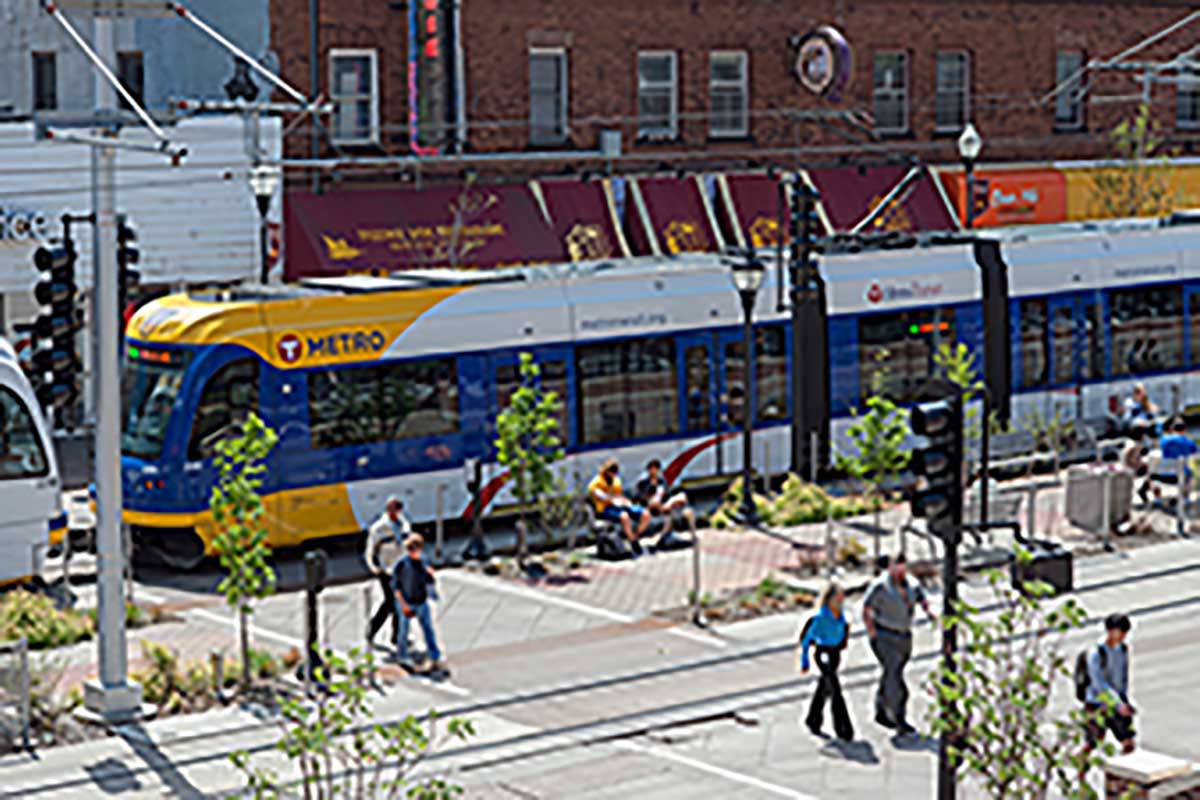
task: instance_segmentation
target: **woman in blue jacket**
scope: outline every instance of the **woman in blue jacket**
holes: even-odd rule
[[[805,723],[813,735],[821,735],[825,701],[830,701],[836,735],[843,741],[852,741],[854,736],[853,727],[843,695],[838,674],[842,652],[848,641],[849,626],[843,614],[845,592],[836,582],[830,582],[820,596],[818,610],[805,624],[801,634],[797,655],[802,673],[809,672],[809,647],[815,645],[817,666],[820,676]]]

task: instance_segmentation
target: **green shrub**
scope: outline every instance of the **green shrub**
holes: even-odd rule
[[[824,521],[832,510],[833,519],[843,519],[869,513],[873,508],[870,499],[860,496],[832,497],[819,486],[807,482],[790,473],[786,479],[779,494],[772,498],[755,493],[754,500],[758,515],[770,526],[793,526]],[[725,492],[722,504],[710,519],[713,527],[720,529],[731,527],[741,505],[741,481],[737,480]]]
[[[85,613],[70,609],[58,609],[51,597],[18,589],[0,597],[0,640],[15,640],[25,637],[31,649],[43,649],[68,645],[91,638],[95,630],[94,618]]]

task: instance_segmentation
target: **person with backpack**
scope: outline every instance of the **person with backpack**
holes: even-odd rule
[[[384,513],[370,526],[363,551],[364,563],[383,589],[383,599],[370,620],[367,636],[369,645],[374,648],[374,638],[390,617],[393,642],[398,637],[399,623],[391,586],[391,573],[402,543],[411,532],[411,525],[404,512],[404,505],[399,496],[392,495],[387,498]]]
[[[1130,617],[1120,613],[1109,615],[1105,621],[1105,637],[1095,645],[1080,653],[1076,658],[1075,679],[1077,698],[1083,703],[1087,713],[1085,750],[1091,751],[1102,742],[1107,732],[1111,732],[1121,745],[1123,753],[1131,753],[1135,748],[1133,724],[1134,709],[1129,701],[1129,653],[1125,640],[1131,629]]]
[[[854,731],[842,691],[838,674],[842,652],[848,644],[849,627],[843,612],[845,593],[840,584],[830,581],[821,593],[817,611],[806,622],[802,629],[797,649],[800,671],[806,674],[810,669],[809,648],[814,645],[820,677],[804,723],[814,735],[821,736],[825,702],[829,700],[836,736],[847,743],[854,739]]]
[[[392,583],[400,620],[397,642],[396,660],[406,669],[411,669],[412,663],[409,654],[408,637],[411,621],[414,617],[420,625],[426,643],[431,671],[441,671],[446,669],[437,640],[432,618],[431,599],[437,598],[433,588],[435,581],[434,573],[422,560],[424,539],[420,534],[412,533],[404,541],[405,555],[397,561],[393,570]]]

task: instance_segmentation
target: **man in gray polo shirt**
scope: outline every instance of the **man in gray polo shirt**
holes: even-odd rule
[[[876,696],[876,722],[885,727],[894,729],[901,735],[916,732],[906,719],[906,708],[908,693],[904,678],[904,669],[912,654],[912,627],[915,605],[920,604],[929,618],[935,620],[920,584],[906,575],[906,556],[902,553],[892,558],[885,571],[869,585],[864,601],[863,618],[871,647],[883,670]]]

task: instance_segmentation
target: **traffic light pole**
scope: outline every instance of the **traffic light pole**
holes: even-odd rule
[[[957,613],[958,600],[959,548],[962,536],[963,518],[962,465],[964,456],[963,417],[963,395],[956,391],[949,399],[953,412],[958,462],[951,465],[954,476],[959,483],[959,491],[954,493],[950,508],[950,530],[943,541],[943,571],[942,648],[944,669],[948,672],[956,671],[955,657],[957,648],[957,627],[944,624]],[[953,737],[947,732],[943,732],[939,742],[939,765],[938,800],[955,800],[957,785],[956,779],[957,765],[950,752]]]
[[[95,441],[96,521],[99,651],[99,678],[84,687],[87,710],[109,722],[139,716],[141,709],[141,687],[128,681],[124,599],[124,553],[121,520],[122,499],[120,477],[120,384],[118,352],[121,333],[119,326],[115,210],[116,148],[94,144],[91,149],[93,208],[93,294],[92,315],[95,333],[93,354],[96,424]],[[115,62],[114,19],[97,15],[94,19],[96,52],[106,64]],[[107,81],[98,76],[95,82],[97,111],[102,113],[115,107],[115,94]]]

